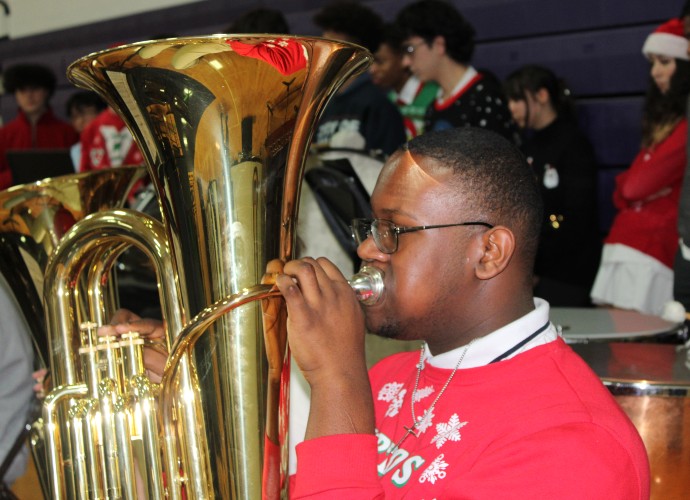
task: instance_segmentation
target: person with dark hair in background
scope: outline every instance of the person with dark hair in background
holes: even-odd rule
[[[535,295],[547,300],[552,306],[583,307],[592,305],[589,295],[598,266],[601,244],[598,221],[597,200],[597,166],[594,151],[587,137],[580,131],[575,114],[570,89],[550,70],[542,66],[528,65],[516,70],[505,79],[504,88],[509,108],[516,123],[524,132],[520,147],[533,169],[539,183],[544,205],[544,219],[535,266]]]
[[[105,102],[99,95],[92,91],[78,91],[71,95],[66,104],[66,110],[72,125],[77,132],[81,134],[85,127],[99,115],[108,106]],[[76,171],[80,169],[81,155],[81,142],[77,142],[71,148],[70,152]]]
[[[327,258],[288,261],[276,282],[286,301],[288,337],[294,359],[312,388],[306,440],[297,446],[297,470],[291,489],[291,498],[555,498],[648,500],[649,468],[645,448],[635,428],[593,371],[566,345],[549,319],[549,303],[532,296],[532,271],[542,224],[541,196],[533,174],[518,148],[497,134],[474,127],[420,134],[388,159],[372,196],[373,219],[352,221],[360,258],[383,273],[384,292],[377,304],[361,307],[346,279]],[[366,331],[394,339],[423,341],[420,353],[406,352],[384,358],[367,373],[364,351]]]
[[[678,247],[678,209],[680,190],[687,159],[687,102],[690,91],[690,58],[681,20],[674,18],[658,27],[645,41],[642,51],[651,64],[651,80],[643,111],[641,149],[629,168],[617,176],[613,200],[618,210],[604,245],[600,266],[590,295],[595,303],[659,315],[663,313],[664,306],[673,299],[673,260]]]
[[[387,24],[384,29],[382,39],[378,49],[374,55],[374,60],[369,70],[373,83],[387,91],[389,99],[397,105],[403,117],[408,140],[424,132],[424,119],[427,109],[434,100],[438,91],[438,85],[434,82],[421,82],[403,62],[404,51],[402,46],[403,38],[402,34],[396,24]]]
[[[260,7],[247,11],[236,19],[226,28],[226,32],[230,34],[290,34],[289,26],[283,13],[279,10]]]
[[[471,65],[474,48],[475,29],[451,3],[441,0],[421,0],[405,6],[399,13],[396,22],[404,34],[405,62],[421,81],[436,81],[440,87],[436,100],[428,109],[425,121],[425,131],[469,126],[482,128],[496,132],[512,141],[516,141],[517,133],[499,83],[496,79],[486,77]]]
[[[365,73],[354,80],[345,84],[329,102],[317,127],[314,141],[316,146],[340,147],[379,152],[387,156],[405,142],[406,138],[402,117],[396,106],[388,100],[384,92],[373,84],[369,75]],[[314,22],[322,31],[324,37],[358,44],[375,53],[379,46],[383,22],[380,16],[369,7],[353,1],[337,1],[322,8],[314,17]]]
[[[37,64],[17,64],[6,69],[3,74],[3,84],[5,91],[14,95],[18,108],[18,113],[16,117],[0,128],[0,191],[12,186],[12,175],[5,155],[8,150],[49,149],[53,148],[68,149],[80,139],[71,125],[57,118],[54,114],[49,103],[56,87],[56,78],[52,70],[45,66]]]

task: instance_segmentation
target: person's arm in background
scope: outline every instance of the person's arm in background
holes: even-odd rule
[[[667,138],[647,153],[644,152],[638,156],[626,173],[624,182],[618,183],[617,189],[621,197],[629,203],[642,202],[664,195],[666,190],[670,191],[670,187],[682,179],[687,161],[687,136],[688,130],[687,121],[680,122]]]

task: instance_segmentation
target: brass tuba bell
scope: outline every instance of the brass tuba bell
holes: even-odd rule
[[[44,291],[51,303],[47,315],[55,389],[45,400],[44,417],[49,428],[48,451],[53,473],[51,488],[53,497],[163,498],[275,498],[286,495],[288,362],[283,305],[266,274],[267,263],[294,257],[296,216],[303,166],[315,125],[328,100],[346,79],[366,69],[372,57],[365,49],[351,44],[306,37],[218,35],[131,44],[87,56],[71,65],[67,75],[76,84],[99,92],[124,119],[142,150],[159,200],[163,223],[125,209],[92,215],[74,226],[62,240],[49,265]],[[106,321],[109,307],[100,298],[117,255],[131,245],[139,248],[156,262],[170,354],[160,389],[147,385],[142,376],[141,341],[135,334],[121,339],[97,339],[92,325],[74,317],[74,284],[83,272],[87,275],[92,322]],[[263,311],[274,312],[277,321],[266,325]]]

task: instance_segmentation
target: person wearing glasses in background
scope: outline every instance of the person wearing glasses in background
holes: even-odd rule
[[[434,100],[438,91],[438,85],[433,81],[422,82],[412,74],[408,66],[402,63],[404,56],[402,35],[396,24],[387,24],[383,30],[382,39],[378,49],[374,54],[374,59],[369,69],[369,73],[374,84],[388,92],[388,97],[398,108],[402,114],[408,140],[424,132],[424,121],[427,110]]]
[[[435,81],[440,87],[436,99],[427,109],[424,127],[426,131],[469,126],[482,128],[496,132],[513,142],[517,142],[517,131],[501,89],[501,83],[489,74],[477,71],[471,64],[475,43],[475,29],[450,3],[440,0],[421,0],[405,7],[398,14],[396,22],[404,36],[403,48],[405,53],[403,61],[417,78],[424,82]]]

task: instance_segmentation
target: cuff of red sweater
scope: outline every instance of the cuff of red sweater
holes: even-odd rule
[[[368,434],[341,434],[308,440],[298,444],[296,448],[297,458],[297,470],[294,489],[291,493],[291,497],[299,497],[314,495],[327,490],[333,491],[351,489],[373,489],[380,488],[376,465],[378,457],[376,436]]]

